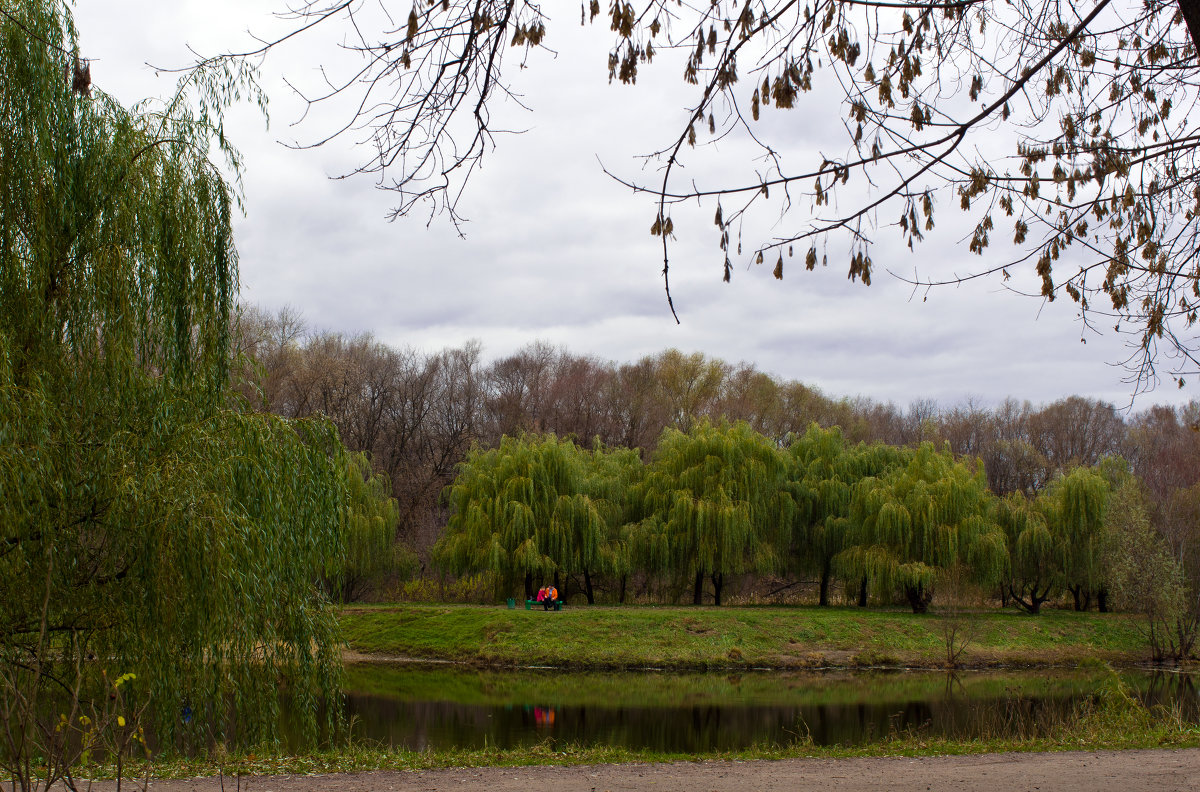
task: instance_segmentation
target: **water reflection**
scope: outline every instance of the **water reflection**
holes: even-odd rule
[[[1190,673],[1160,671],[1147,675],[1148,682],[1140,696],[1149,703],[1171,707],[1178,707],[1183,718],[1190,722],[1200,722],[1200,692],[1197,687],[1195,675]]]
[[[944,675],[939,673],[745,674],[600,674],[474,671],[388,666],[358,666],[350,669],[346,706],[360,738],[409,749],[512,748],[544,742],[591,746],[609,745],[666,752],[696,753],[810,741],[819,745],[852,745],[877,740],[894,733],[918,729],[927,736],[1037,736],[1058,724],[1112,680],[1109,672]],[[1186,717],[1196,721],[1200,705],[1192,676],[1177,674],[1125,674],[1126,683],[1150,702],[1177,705]]]

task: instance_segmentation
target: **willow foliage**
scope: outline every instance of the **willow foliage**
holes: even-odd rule
[[[344,467],[348,499],[343,537],[344,555],[328,559],[323,577],[326,591],[337,601],[348,602],[361,598],[372,583],[389,573],[398,573],[407,576],[416,565],[415,555],[395,541],[400,512],[397,503],[391,496],[392,483],[386,475],[373,473],[367,454],[347,454]]]
[[[865,478],[878,476],[901,463],[912,454],[907,449],[882,444],[864,445],[848,448],[839,427],[823,429],[814,424],[788,447],[791,464],[791,491],[796,503],[792,542],[793,558],[801,570],[815,574],[819,580],[819,604],[827,606],[829,583],[833,574],[834,558],[846,548],[852,492],[855,484]]]
[[[30,757],[37,750],[39,701],[50,685],[71,691],[96,666],[137,676],[129,695],[146,702],[164,740],[223,728],[230,700],[237,707],[239,736],[252,740],[274,736],[280,674],[287,677],[310,727],[315,724],[316,699],[337,691],[338,667],[334,621],[314,583],[329,559],[339,554],[346,499],[341,446],[330,426],[240,414],[227,395],[230,314],[238,285],[229,184],[207,157],[210,142],[230,154],[219,125],[220,106],[248,83],[241,72],[194,73],[165,107],[132,113],[89,85],[67,9],[54,1],[36,0],[0,7],[0,697],[0,759],[25,788],[32,783]]]
[[[1063,573],[1065,586],[1074,594],[1076,609],[1085,609],[1092,596],[1100,593],[1106,582],[1106,545],[1108,538],[1105,526],[1105,517],[1110,490],[1109,482],[1101,471],[1089,468],[1075,468],[1059,478],[1049,487],[1042,502],[1043,510],[1053,529],[1061,534],[1064,548]]]
[[[946,452],[939,453],[928,443],[915,450],[910,461],[877,477],[865,478],[853,487],[847,548],[836,559],[843,574],[852,579],[866,577],[878,592],[885,595],[901,589],[915,612],[924,612],[932,598],[934,585],[940,573],[958,565],[968,567],[978,581],[994,581],[1000,578],[1007,563],[1007,551],[1003,535],[991,516],[991,497],[980,464],[973,470]]]
[[[1109,459],[1098,468],[1073,468],[1058,478],[1032,503],[1019,494],[1009,495],[997,509],[997,519],[1005,531],[1011,559],[1006,591],[1021,609],[1037,614],[1042,603],[1066,589],[1073,593],[1077,609],[1086,607],[1092,596],[1105,596],[1113,536],[1107,527],[1107,505],[1113,482],[1125,482],[1131,478],[1121,461]]]
[[[503,593],[512,593],[523,578],[526,596],[531,596],[534,578],[563,572],[620,571],[626,564],[619,546],[613,543],[613,528],[623,516],[623,508],[613,500],[622,476],[601,466],[607,459],[599,450],[594,457],[566,440],[547,436],[503,437],[498,449],[473,450],[459,467],[459,473],[449,490],[450,518],[445,532],[434,548],[435,558],[442,567],[454,573],[491,571],[497,573]]]
[[[1011,493],[997,504],[996,519],[1004,532],[1009,549],[1010,561],[1004,592],[1022,609],[1032,613],[1038,613],[1042,604],[1062,589],[1065,583],[1064,570],[1066,555],[1065,538],[1058,525],[1047,519],[1045,497],[1036,505],[1021,493]]]
[[[782,568],[782,548],[788,540],[796,502],[784,487],[788,469],[782,452],[745,423],[724,426],[699,423],[687,433],[666,429],[637,493],[644,516],[639,541],[641,559],[652,573],[678,573],[695,581],[693,601],[699,604],[704,575],[713,577],[716,604],[720,604],[724,575],[756,571],[770,571]]]
[[[597,446],[591,453],[586,465],[583,486],[584,492],[601,514],[607,534],[593,557],[577,559],[573,566],[584,574],[585,590],[589,603],[593,603],[592,574],[597,573],[614,576],[623,582],[633,570],[632,540],[635,505],[632,494],[636,485],[644,473],[644,466],[638,452],[630,449]]]

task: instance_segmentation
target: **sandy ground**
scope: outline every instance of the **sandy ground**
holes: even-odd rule
[[[1149,792],[1200,791],[1200,749],[1172,750],[1077,752],[1034,754],[997,754],[965,757],[889,758],[679,763],[647,765],[608,765],[565,767],[454,769],[414,772],[387,772],[318,776],[267,776],[224,780],[223,792],[513,792],[625,792],[629,790],[660,792],[793,792],[816,789],[825,792],[991,790],[1046,790],[1054,792]],[[222,792],[219,779],[151,782],[151,792]],[[92,792],[112,792],[112,785],[96,785]],[[123,791],[138,788],[125,783]]]

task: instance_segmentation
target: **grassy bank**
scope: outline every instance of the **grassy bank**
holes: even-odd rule
[[[957,627],[957,640],[968,639],[958,661],[964,667],[1067,665],[1095,663],[1130,664],[1149,657],[1133,616],[1048,610],[1039,616],[992,610],[944,615],[850,608],[783,607],[578,607],[555,612],[482,606],[392,605],[345,608],[340,618],[349,649],[357,654],[439,660],[498,666],[543,665],[585,669],[662,668],[668,669],[775,668],[941,667],[947,664],[948,628]]]

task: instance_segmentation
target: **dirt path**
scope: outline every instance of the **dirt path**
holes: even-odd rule
[[[952,790],[1087,792],[1200,792],[1200,749],[1114,752],[1110,751],[1031,754],[997,754],[965,757],[885,758],[743,762],[707,762],[642,765],[609,765],[564,767],[456,769],[414,772],[385,772],[322,776],[271,776],[242,779],[239,792],[509,792],[797,792],[808,789],[823,792],[948,792]],[[218,780],[210,779],[152,782],[150,792],[221,792]],[[239,790],[237,783],[226,778],[224,792]],[[112,792],[109,785],[97,785],[93,792]]]

